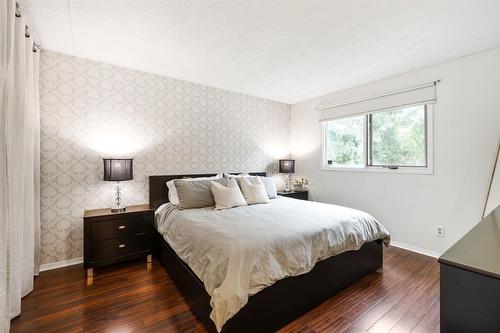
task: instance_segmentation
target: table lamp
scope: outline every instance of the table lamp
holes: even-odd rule
[[[290,173],[294,173],[295,171],[295,160],[291,159],[280,159],[279,162],[279,173],[285,173],[286,175],[286,183],[285,192],[289,192],[290,190]]]
[[[120,181],[127,181],[133,179],[133,159],[103,159],[104,165],[104,174],[103,181],[116,181],[117,183],[115,188],[116,192],[115,205],[110,211],[114,213],[121,212],[126,212],[126,207],[121,207],[121,188]]]

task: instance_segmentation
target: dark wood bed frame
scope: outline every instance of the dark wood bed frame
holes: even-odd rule
[[[223,327],[222,332],[226,333],[233,332],[274,332],[360,279],[364,276],[382,267],[383,257],[382,242],[378,240],[364,244],[358,251],[349,251],[318,262],[310,272],[297,276],[289,277],[279,281],[250,297],[248,302],[237,314],[227,321]],[[174,251],[159,233],[155,231],[154,255],[158,258],[177,287],[181,292],[197,318],[202,322],[209,332],[216,332],[215,326],[210,317],[211,310],[210,297],[206,291],[203,283],[188,266]],[[150,206],[155,209],[168,200],[168,189],[166,185],[166,181],[187,177],[203,177],[214,176],[214,174],[198,174],[194,175],[149,176],[150,196]],[[265,172],[249,173],[255,175],[266,176]]]

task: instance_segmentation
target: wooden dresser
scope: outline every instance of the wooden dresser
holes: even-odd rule
[[[440,319],[441,332],[500,332],[500,205],[487,216],[439,258],[440,268],[440,304],[441,308]]]
[[[87,277],[93,276],[93,268],[123,261],[147,256],[149,262],[151,259],[151,249],[153,234],[154,211],[147,205],[127,206],[127,211],[122,213],[112,213],[110,209],[104,209],[86,210],[83,217],[84,221],[84,267],[87,271]]]

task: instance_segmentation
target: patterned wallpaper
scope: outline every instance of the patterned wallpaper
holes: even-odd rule
[[[40,91],[41,107],[41,220],[42,264],[81,257],[83,253],[83,227],[82,214],[84,209],[108,207],[113,204],[115,184],[102,181],[102,157],[134,157],[134,180],[122,183],[124,204],[148,203],[148,176],[156,174],[203,173],[226,171],[277,171],[276,159],[288,154],[290,127],[290,106],[280,103],[232,92],[56,53],[43,51],[41,55]]]

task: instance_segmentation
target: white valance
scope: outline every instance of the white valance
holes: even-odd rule
[[[320,121],[325,121],[336,118],[354,115],[365,114],[371,112],[400,107],[419,104],[431,104],[436,102],[436,85],[437,81],[427,83],[403,89],[392,91],[357,99],[353,99],[345,101],[338,101],[333,94],[325,96],[321,99],[318,106],[319,118]]]

